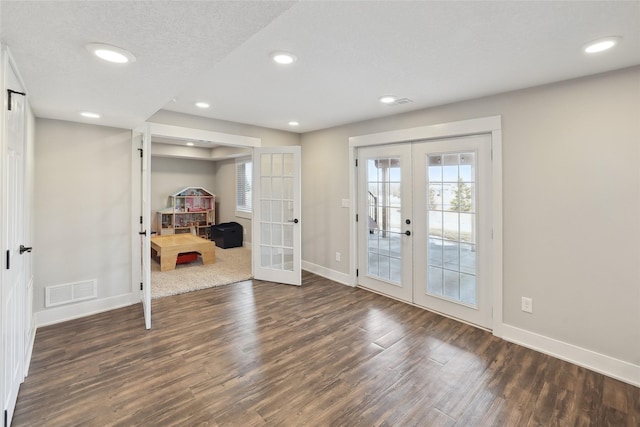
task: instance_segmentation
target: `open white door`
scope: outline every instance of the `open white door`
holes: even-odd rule
[[[138,161],[134,159],[134,170],[138,171],[139,175],[132,180],[134,187],[133,195],[137,193],[138,197],[134,197],[134,206],[139,207],[139,215],[134,215],[134,219],[137,223],[137,227],[134,226],[134,230],[138,230],[137,235],[134,239],[139,240],[139,271],[141,298],[144,314],[146,330],[151,328],[151,291],[150,268],[150,207],[149,203],[150,197],[150,134],[148,124],[133,131],[133,145],[137,152]]]
[[[252,244],[253,273],[256,279],[301,286],[301,194],[300,147],[291,146],[289,147],[274,147],[254,148],[253,159],[253,179],[254,183],[253,194],[253,221]]]
[[[26,102],[24,90],[12,63],[5,52],[3,64],[5,75],[3,100],[4,114],[3,126],[2,163],[0,167],[2,186],[2,241],[3,263],[0,296],[1,329],[2,395],[5,425],[10,425],[20,385],[24,380],[25,319],[25,299],[27,286],[25,275],[25,258],[31,249],[24,246],[25,227],[24,216],[24,188],[25,176],[24,161],[26,138],[25,134]]]

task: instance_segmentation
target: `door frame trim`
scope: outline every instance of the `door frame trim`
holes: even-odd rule
[[[350,286],[356,286],[358,282],[356,272],[358,255],[356,214],[357,210],[357,170],[355,165],[358,147],[409,142],[428,139],[436,139],[483,134],[491,134],[492,166],[492,222],[493,230],[492,253],[492,276],[493,280],[492,295],[492,325],[493,335],[502,336],[503,314],[503,237],[502,198],[502,136],[501,115],[424,126],[349,137],[349,159],[350,169],[349,176],[350,214],[349,228],[350,250]]]

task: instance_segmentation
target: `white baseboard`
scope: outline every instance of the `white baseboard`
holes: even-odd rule
[[[571,363],[619,380],[640,388],[640,366],[627,362],[583,348],[541,335],[509,325],[501,324],[502,339],[512,342]]]
[[[36,327],[41,327],[62,322],[95,314],[139,303],[140,299],[139,293],[131,293],[123,295],[101,299],[86,301],[65,306],[61,306],[41,311],[35,313],[36,321]]]
[[[315,264],[306,261],[302,261],[302,269],[326,278],[339,283],[349,286],[353,286],[350,282],[350,275],[343,273]]]

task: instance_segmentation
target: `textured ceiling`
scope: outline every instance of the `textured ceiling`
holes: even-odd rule
[[[10,47],[25,81],[36,116],[84,122],[77,112],[89,109],[103,114],[100,124],[124,127],[135,127],[161,109],[286,130],[303,132],[607,71],[640,64],[640,1],[568,2],[435,2],[360,1],[356,2],[224,2],[202,1],[52,2],[1,2],[2,42]],[[98,41],[125,47],[136,55],[138,61],[125,67],[106,64],[89,55],[83,45]],[[581,52],[581,46],[590,40],[609,35],[623,36],[622,43],[612,51],[590,57]],[[298,62],[286,68],[270,61],[269,52],[287,49],[297,54]],[[386,107],[376,101],[384,93],[409,98],[414,102]],[[199,111],[192,103],[205,99],[213,107]],[[297,129],[286,124],[292,119],[301,122]]]

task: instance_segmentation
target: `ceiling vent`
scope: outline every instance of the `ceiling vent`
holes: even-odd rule
[[[394,102],[387,104],[390,105],[398,105],[407,104],[412,102],[414,101],[410,99],[405,97],[406,98],[399,98],[394,101]]]

